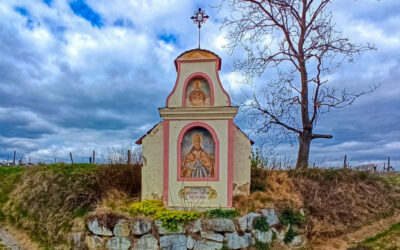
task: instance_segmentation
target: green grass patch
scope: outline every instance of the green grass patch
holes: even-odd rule
[[[87,173],[93,172],[95,170],[103,166],[104,165],[98,165],[86,163],[73,164],[57,163],[58,164],[41,165],[39,166],[41,171],[47,171],[51,173],[58,173],[68,178],[73,177],[78,174]]]
[[[254,248],[257,250],[269,250],[270,248],[269,249],[269,245],[268,243],[264,243],[260,241],[256,240],[255,245],[254,243]]]
[[[365,247],[369,247],[372,249],[399,249],[400,247],[400,222],[398,222],[390,227],[388,230],[374,236],[363,241],[360,245],[360,246]]]
[[[255,218],[253,222],[253,228],[262,232],[267,232],[269,229],[269,224],[265,217],[264,216],[260,216],[256,218]]]
[[[225,209],[217,208],[219,209],[215,209],[207,211],[207,216],[211,218],[226,218],[230,219],[239,216],[239,214],[236,210],[232,209]]]
[[[288,231],[286,233],[284,239],[284,243],[288,244],[292,242],[294,238],[299,234],[293,230],[291,226]]]
[[[391,174],[389,175],[383,176],[381,181],[386,185],[384,186],[391,187],[400,187],[400,175],[398,174]]]
[[[287,226],[292,225],[299,225],[303,224],[306,220],[305,216],[299,213],[301,212],[296,212],[290,209],[285,209],[281,214],[279,217],[280,220],[282,224]]]
[[[2,213],[2,209],[4,205],[9,199],[9,195],[14,188],[16,184],[20,179],[25,169],[22,167],[8,167],[0,166],[0,221],[4,220],[5,216],[3,212]]]

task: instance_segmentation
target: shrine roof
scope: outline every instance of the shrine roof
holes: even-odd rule
[[[163,122],[158,122],[160,123],[155,124],[151,129],[146,132],[146,134],[145,134],[136,141],[135,144],[140,145],[142,145],[142,141],[147,135],[151,133],[154,128],[161,123]]]
[[[193,49],[184,52],[177,57],[174,61],[177,70],[178,68],[178,61],[187,61],[196,60],[200,61],[204,60],[206,61],[213,60],[217,60],[218,66],[218,70],[222,69],[221,68],[221,58],[216,54],[210,51],[202,49]]]

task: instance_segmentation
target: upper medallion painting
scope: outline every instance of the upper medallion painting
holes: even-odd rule
[[[205,80],[200,78],[196,78],[189,81],[189,82],[186,88],[185,99],[185,105],[183,106],[190,107],[197,107],[210,106],[210,87],[209,83]]]

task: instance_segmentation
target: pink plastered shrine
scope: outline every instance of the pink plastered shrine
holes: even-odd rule
[[[164,201],[165,206],[177,208],[201,208],[232,207],[233,196],[240,194],[249,194],[250,184],[250,158],[252,141],[234,124],[233,120],[238,111],[238,107],[231,105],[230,97],[223,87],[219,77],[219,71],[221,67],[221,58],[208,50],[196,49],[182,53],[175,61],[177,76],[173,90],[167,97],[165,107],[158,109],[162,120],[135,143],[142,145],[143,160],[142,177],[142,200],[151,199],[159,199]]]

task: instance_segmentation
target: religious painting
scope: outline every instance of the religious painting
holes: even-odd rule
[[[210,178],[214,177],[215,155],[215,143],[212,134],[206,129],[202,127],[195,127],[186,132],[182,139],[181,150],[181,178]]]
[[[187,84],[185,96],[185,106],[190,107],[195,107],[210,106],[210,87],[209,82],[204,79],[200,78],[197,78],[193,79]]]

